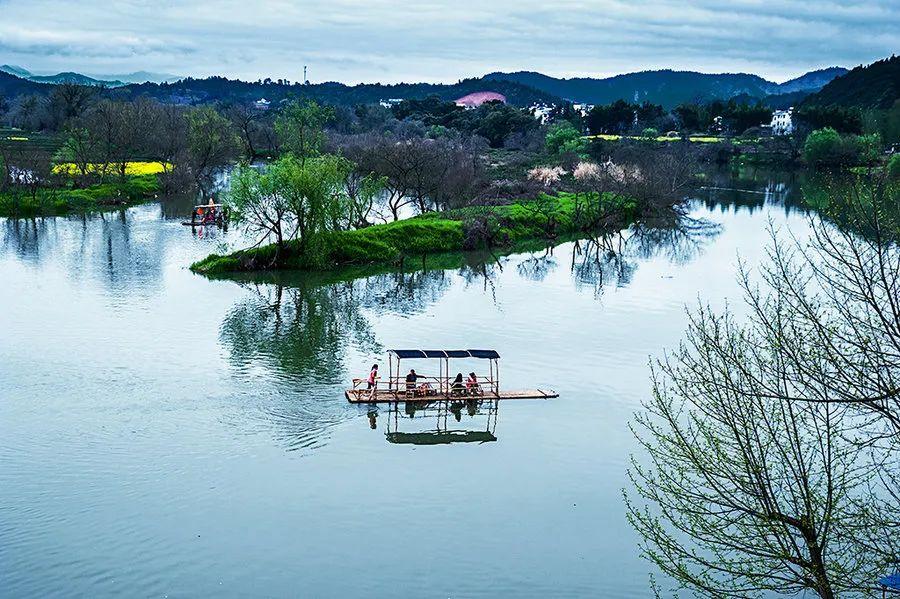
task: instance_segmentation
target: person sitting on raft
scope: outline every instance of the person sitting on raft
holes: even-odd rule
[[[462,373],[458,373],[455,378],[451,385],[451,395],[458,396],[465,394],[465,386],[463,381],[463,377]]]
[[[469,395],[481,395],[481,388],[478,382],[477,377],[474,372],[470,372],[468,377],[466,381],[466,390]]]
[[[215,222],[216,218],[216,207],[214,199],[210,197],[203,219],[203,224],[211,224]]]
[[[415,395],[416,386],[416,382],[419,377],[413,368],[406,377],[406,391],[407,395]]]

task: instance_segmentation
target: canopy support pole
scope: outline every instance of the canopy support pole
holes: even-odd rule
[[[495,363],[495,373],[496,377],[495,388],[495,393],[499,398],[499,391],[500,393],[499,384],[499,360],[494,359],[491,361]]]

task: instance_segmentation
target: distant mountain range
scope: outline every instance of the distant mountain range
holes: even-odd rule
[[[635,102],[647,101],[670,108],[685,102],[700,102],[716,99],[729,99],[736,96],[764,98],[770,95],[801,92],[808,93],[816,91],[836,77],[846,74],[847,70],[839,66],[810,72],[781,84],[769,81],[756,75],[739,73],[710,74],[687,71],[661,70],[632,73],[606,78],[581,78],[563,79],[526,71],[510,73],[497,72],[486,75],[483,79],[501,81],[514,81],[575,102],[595,104],[606,104],[620,99]]]
[[[91,76],[73,72],[63,72],[51,75],[37,75],[20,66],[0,64],[0,71],[13,75],[17,77],[38,83],[48,83],[52,84],[67,83],[73,83],[81,85],[90,85],[108,87],[121,87],[131,83],[159,82],[157,83],[179,80],[177,76],[143,71],[119,75],[97,75]]]
[[[859,108],[891,108],[900,96],[900,57],[892,57],[848,71],[840,66],[813,71],[783,83],[776,83],[752,74],[708,74],[695,72],[666,70],[637,72],[606,78],[556,78],[534,72],[495,73],[450,84],[403,83],[391,85],[375,84],[347,85],[335,82],[307,84],[266,81],[249,82],[218,77],[177,79],[160,73],[141,72],[119,75],[91,76],[70,72],[53,75],[36,75],[21,67],[8,65],[0,66],[0,95],[11,97],[23,94],[47,94],[55,83],[70,82],[116,88],[103,93],[123,97],[149,96],[164,102],[195,104],[210,102],[249,102],[264,98],[273,103],[290,98],[311,99],[323,103],[348,106],[373,103],[384,100],[423,98],[434,94],[447,102],[475,92],[495,92],[504,95],[511,104],[519,106],[559,103],[562,99],[591,104],[609,103],[619,99],[642,102],[647,101],[671,108],[683,102],[701,102],[717,99],[751,102],[761,99],[771,108],[806,105],[835,106]]]

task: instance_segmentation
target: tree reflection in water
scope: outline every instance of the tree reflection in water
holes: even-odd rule
[[[603,232],[584,240],[576,241],[572,252],[571,270],[577,287],[590,286],[596,297],[601,297],[606,286],[613,285],[620,287],[630,283],[637,269],[639,261],[645,261],[661,256],[676,264],[684,264],[694,259],[711,240],[721,232],[720,225],[707,220],[690,217],[679,211],[673,211],[651,219],[646,219],[631,226],[627,229]]]
[[[251,398],[257,402],[257,413],[289,449],[314,448],[324,443],[331,427],[360,413],[341,398],[348,378],[345,361],[349,349],[368,355],[382,353],[366,311],[409,313],[420,312],[439,299],[451,284],[450,274],[442,270],[410,273],[389,273],[355,280],[332,282],[320,276],[280,275],[267,281],[245,279],[240,283],[252,292],[235,305],[224,318],[219,338],[227,350],[235,373],[250,380],[271,375],[275,385],[259,386],[269,390],[269,396]]]
[[[532,255],[521,262],[517,266],[517,271],[520,276],[525,279],[537,282],[543,281],[558,265],[554,255],[554,247],[548,246],[542,254]]]
[[[242,278],[240,284],[253,291],[227,314],[219,334],[237,374],[248,377],[271,376],[275,381],[272,397],[261,397],[258,413],[275,427],[290,448],[315,447],[323,442],[332,426],[360,412],[342,400],[343,389],[349,378],[346,367],[348,352],[370,356],[382,353],[369,314],[397,313],[407,315],[421,312],[440,300],[455,282],[468,286],[479,285],[496,300],[496,280],[504,273],[503,262],[514,259],[518,276],[541,282],[559,265],[555,253],[561,249],[549,247],[540,253],[519,259],[471,256],[458,269],[387,273],[347,280],[337,279],[353,273],[318,275],[281,273]],[[640,223],[622,231],[611,231],[576,243],[572,246],[572,271],[576,285],[591,285],[599,296],[606,284],[624,285],[631,279],[640,261],[662,256],[679,263],[691,260],[720,229],[710,222],[675,214],[668,217]],[[377,419],[377,413],[370,413],[369,426]]]

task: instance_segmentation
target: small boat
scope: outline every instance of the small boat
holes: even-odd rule
[[[375,403],[416,402],[428,403],[441,400],[471,398],[498,399],[547,399],[559,397],[555,391],[546,389],[501,390],[499,380],[499,354],[494,350],[473,349],[463,350],[439,350],[393,349],[388,351],[389,372],[387,380],[377,380],[374,388],[368,388],[366,379],[353,379],[352,388],[345,391],[345,396],[350,403],[370,404]],[[487,360],[490,372],[485,376],[477,376],[475,382],[454,383],[450,368],[450,359],[470,359]],[[415,383],[408,383],[401,371],[401,360],[422,359],[437,360],[439,367],[439,376],[417,375]]]
[[[220,204],[206,204],[195,206],[192,212],[190,221],[183,221],[182,225],[195,227],[202,226],[215,226],[226,227],[228,222],[229,215],[227,206]]]

